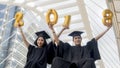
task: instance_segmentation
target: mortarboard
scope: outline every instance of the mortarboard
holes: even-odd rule
[[[84,32],[80,31],[75,31],[71,32],[68,36],[73,36],[71,37],[78,36],[82,36],[80,35]]]
[[[47,39],[51,37],[44,31],[42,31],[34,33],[39,37],[40,36],[45,37],[43,38]]]

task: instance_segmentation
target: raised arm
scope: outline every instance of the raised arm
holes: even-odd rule
[[[67,29],[69,29],[69,27],[63,27],[63,28],[58,35],[58,39],[59,38],[63,31]]]
[[[57,36],[53,27],[53,25],[49,24],[49,28],[50,28],[53,34],[54,38],[53,42],[57,45],[59,44],[59,41],[58,36]]]
[[[108,30],[113,26],[111,25],[109,26],[108,26],[106,30],[101,33],[97,36],[96,35],[95,40],[99,40]]]
[[[18,27],[22,36],[22,38],[27,48],[28,46],[29,48],[29,44],[25,37],[21,27]]]

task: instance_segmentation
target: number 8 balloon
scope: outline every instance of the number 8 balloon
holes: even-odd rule
[[[102,14],[103,14],[103,18],[102,21],[105,26],[113,25],[112,24],[112,20],[113,14],[111,10],[107,9],[105,9]]]

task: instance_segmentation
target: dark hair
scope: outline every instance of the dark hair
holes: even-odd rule
[[[37,36],[39,37],[35,40],[34,44],[37,46],[38,46],[37,43],[38,38],[42,37],[44,40],[43,46],[41,47],[45,47],[47,44],[46,39],[42,36]]]

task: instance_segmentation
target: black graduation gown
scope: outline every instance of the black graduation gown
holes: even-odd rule
[[[100,59],[100,55],[98,50],[97,41],[94,39],[92,39],[92,40],[88,42],[86,46],[71,46],[67,43],[60,42],[59,46],[57,48],[57,55],[58,57],[54,59],[52,64],[52,68],[95,68],[94,60],[95,62],[95,60]]]
[[[56,50],[55,52],[56,48],[56,45],[52,42],[50,42],[47,47],[47,63],[50,64],[51,64],[53,59],[56,55]]]
[[[53,45],[48,46],[50,45],[46,46],[42,47],[43,48],[38,48],[34,46],[30,45],[29,45],[28,49],[27,58],[26,64],[24,68],[46,68],[47,67],[47,63],[52,63],[52,59],[54,58],[54,50],[52,48]],[[50,54],[51,56],[52,57],[49,56]],[[49,62],[48,60],[49,58]]]

